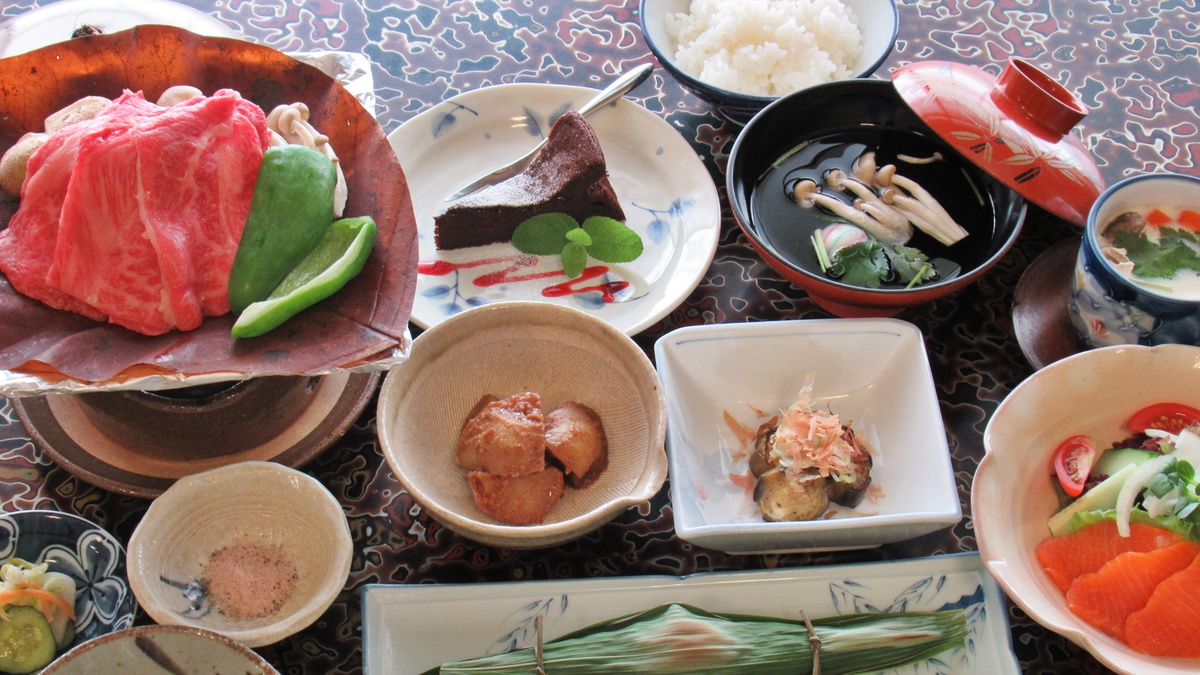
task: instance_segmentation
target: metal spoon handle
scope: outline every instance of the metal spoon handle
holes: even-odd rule
[[[578,109],[579,114],[585,116],[611,103],[643,82],[653,71],[653,64],[644,64],[623,75]],[[521,172],[532,160],[545,144],[547,139],[543,138],[532,150],[509,164],[476,179],[445,199],[446,202],[454,201],[483,188],[511,177]]]

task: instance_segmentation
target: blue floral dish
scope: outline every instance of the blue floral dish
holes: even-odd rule
[[[102,528],[79,516],[52,510],[28,510],[0,515],[0,561],[15,557],[34,563],[47,563],[50,570],[66,574],[74,579],[77,590],[75,606],[76,632],[75,645],[111,632],[133,626],[136,604],[127,582],[125,549],[118,540]]]
[[[1200,209],[1200,178],[1177,174],[1161,173],[1134,176],[1116,183],[1103,192],[1091,208],[1070,287],[1068,306],[1072,324],[1086,346],[1093,348],[1113,345],[1136,344],[1146,345],[1175,344],[1200,345],[1200,301],[1173,298],[1155,287],[1139,284],[1120,274],[1101,252],[1097,232],[1118,215],[1137,208],[1158,208],[1168,212],[1184,209]]]

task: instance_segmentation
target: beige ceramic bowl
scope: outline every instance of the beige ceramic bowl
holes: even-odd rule
[[[568,307],[536,302],[495,303],[469,310],[432,327],[415,339],[409,359],[391,370],[382,386],[377,417],[378,430],[385,458],[408,493],[440,523],[467,538],[501,547],[524,549],[546,547],[577,538],[607,522],[632,505],[646,501],[661,489],[666,476],[664,395],[651,362],[634,341],[602,320]],[[455,462],[455,443],[466,416],[484,393],[502,397],[526,391],[538,392],[547,411],[565,401],[577,401],[594,409],[600,415],[609,443],[609,465],[595,483],[584,489],[568,488],[540,526],[509,526],[488,517],[475,506],[465,469]]]
[[[986,454],[976,472],[971,493],[974,524],[982,560],[1010,597],[1038,622],[1085,648],[1106,665],[1120,672],[1147,675],[1196,673],[1199,661],[1151,657],[1135,652],[1120,641],[1088,625],[1069,611],[1065,598],[1044,573],[1036,559],[1035,546],[1050,535],[1046,520],[1058,510],[1058,499],[1052,483],[1052,452],[1066,437],[1085,433],[1105,448],[1129,435],[1122,425],[1137,410],[1158,402],[1177,402],[1195,405],[1200,386],[1200,346],[1166,345],[1156,347],[1132,346],[1107,347],[1074,355],[1047,366],[1014,389],[995,412],[986,429],[984,439]]]
[[[127,571],[131,588],[141,607],[158,623],[186,625],[215,631],[251,647],[271,644],[302,630],[322,615],[343,588],[349,575],[353,547],[345,515],[334,497],[320,482],[301,472],[272,462],[242,462],[187,476],[177,481],[154,501],[130,538]],[[252,582],[233,588],[229,582],[243,573]]]

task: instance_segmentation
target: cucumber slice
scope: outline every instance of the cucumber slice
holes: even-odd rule
[[[1049,519],[1048,525],[1052,535],[1056,536],[1069,533],[1071,518],[1077,513],[1104,510],[1115,508],[1119,494],[1127,479],[1135,470],[1135,465],[1129,464],[1102,482],[1083,494],[1075,501]]]
[[[56,651],[55,640],[49,624],[41,612],[30,606],[9,606],[6,610],[8,620],[0,620],[0,671],[16,674],[32,673],[48,665],[54,658]]]
[[[1092,468],[1091,473],[1095,475],[1111,476],[1130,464],[1139,464],[1160,455],[1151,451],[1133,448],[1113,448],[1104,453]]]

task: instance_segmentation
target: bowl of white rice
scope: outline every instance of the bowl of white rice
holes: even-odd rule
[[[688,90],[712,104],[720,115],[737,124],[745,124],[754,114],[779,97],[826,82],[870,76],[883,62],[896,42],[898,15],[894,0],[640,0],[639,17],[646,42],[661,64]]]

